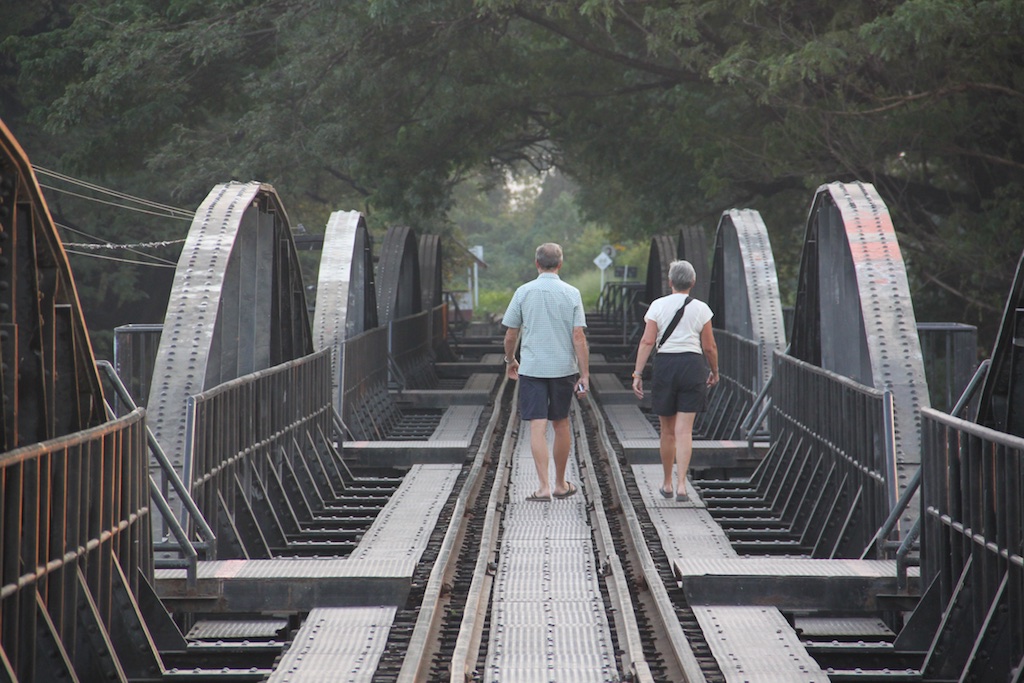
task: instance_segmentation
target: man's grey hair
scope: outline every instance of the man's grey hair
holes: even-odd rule
[[[685,260],[676,260],[671,263],[669,269],[669,280],[673,290],[681,292],[686,291],[693,287],[696,279],[696,275],[695,270],[691,263]]]
[[[539,267],[544,270],[553,270],[559,266],[563,260],[563,252],[561,246],[555,243],[546,243],[537,247],[535,257],[536,262]]]

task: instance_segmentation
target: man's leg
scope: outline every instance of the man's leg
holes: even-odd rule
[[[676,459],[676,436],[675,431],[676,415],[667,416],[659,416],[660,429],[659,450],[663,471],[663,482],[661,486],[663,491],[674,491],[673,474],[673,469]]]
[[[549,481],[549,455],[547,443],[547,419],[530,420],[530,443],[540,485],[534,495],[542,497],[549,497],[552,493]]]
[[[553,420],[552,424],[554,432],[553,455],[556,476],[555,487],[553,493],[561,495],[569,490],[565,477],[566,470],[571,448],[571,434],[569,418],[558,420]]]
[[[678,467],[677,474],[678,479],[677,486],[677,494],[686,494],[686,480],[692,456],[692,431],[695,420],[696,413],[677,413],[675,421],[676,463]]]

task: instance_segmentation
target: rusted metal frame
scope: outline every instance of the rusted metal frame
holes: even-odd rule
[[[124,567],[135,580],[124,582],[122,590],[130,593],[137,585],[139,575],[152,577],[151,541],[148,526],[148,488],[142,410],[137,410],[122,419],[66,436],[0,455],[3,491],[3,586],[0,590],[3,648],[13,671],[26,681],[31,679],[40,647],[66,654],[69,662],[79,662],[78,643],[81,596],[80,569],[85,566],[93,578],[84,585],[95,608],[100,630],[110,629],[115,620],[125,618],[112,601],[119,588],[102,583]],[[45,645],[46,632],[57,639],[57,644]],[[11,529],[18,529],[12,540]]]
[[[0,424],[0,450],[8,451],[104,423],[101,386],[92,361],[92,354],[69,264],[28,158],[8,129],[0,121],[0,257],[0,352],[5,368],[0,384],[4,412]]]
[[[1024,658],[1024,563],[1021,553],[1024,542],[1024,440],[926,408],[922,412],[924,442],[922,496],[924,522],[922,546],[922,577],[938,579],[942,620],[926,662],[925,671],[955,677],[984,675],[992,680],[1005,680]],[[982,661],[977,653],[1007,643],[1006,656],[996,661]]]

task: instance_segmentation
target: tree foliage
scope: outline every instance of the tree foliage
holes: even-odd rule
[[[919,317],[988,324],[997,316],[1024,239],[1024,83],[1024,4],[1016,0],[777,0],[443,0],[343,2],[320,0],[85,0],[73,3],[53,0],[31,18],[7,25],[0,88],[5,109],[44,128],[50,158],[98,177],[120,176],[194,206],[214,183],[230,178],[267,180],[314,212],[341,207],[362,208],[378,224],[401,220],[421,229],[445,231],[456,187],[468,177],[500,177],[510,167],[556,168],[580,186],[576,199],[586,218],[612,225],[617,234],[644,238],[686,222],[712,227],[723,209],[752,206],[765,215],[782,268],[792,270],[813,188],[826,181],[855,179],[874,183],[891,209],[912,274]]]

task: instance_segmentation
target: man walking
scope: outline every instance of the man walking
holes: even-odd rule
[[[569,414],[573,391],[582,396],[589,388],[589,353],[585,335],[586,319],[579,290],[561,280],[558,274],[563,262],[563,253],[559,244],[545,243],[536,248],[535,261],[539,277],[517,288],[503,317],[502,324],[507,327],[504,342],[506,370],[509,379],[519,382],[519,407],[521,418],[530,422],[530,443],[540,485],[526,500],[549,501],[553,498],[567,498],[577,491],[576,485],[564,479],[571,446]],[[553,426],[554,438],[552,453],[555,465],[554,488],[549,481],[549,455],[547,443],[547,427],[549,420]],[[516,360],[515,352],[521,336],[521,360]]]

